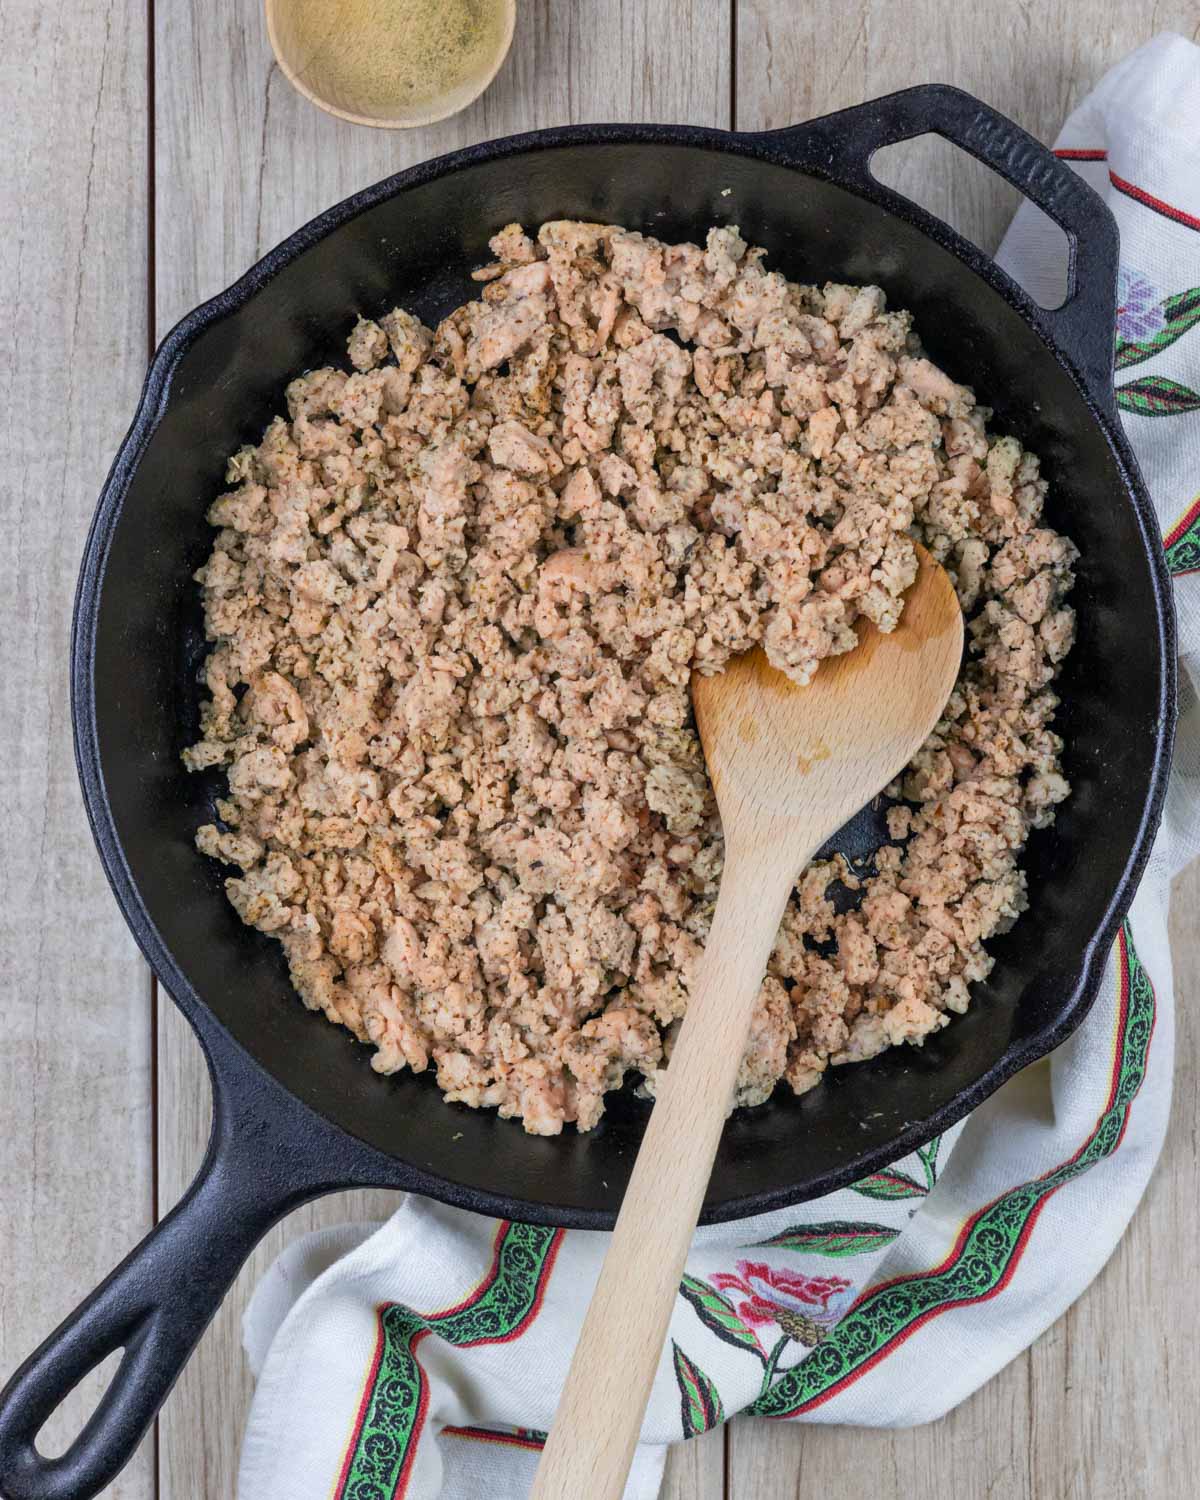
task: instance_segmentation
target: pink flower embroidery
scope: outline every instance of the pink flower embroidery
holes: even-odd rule
[[[770,1267],[766,1263],[738,1261],[736,1274],[725,1272],[713,1274],[712,1281],[722,1291],[743,1294],[736,1307],[739,1317],[752,1328],[775,1324],[787,1335],[809,1345],[816,1343],[827,1329],[837,1322],[845,1309],[846,1295],[853,1283],[836,1276],[813,1277]]]

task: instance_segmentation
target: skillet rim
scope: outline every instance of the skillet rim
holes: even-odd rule
[[[473,165],[572,146],[617,145],[689,147],[770,161],[796,173],[830,182],[909,223],[958,258],[1028,324],[1067,374],[1111,453],[1136,520],[1154,602],[1154,638],[1159,654],[1158,709],[1152,767],[1135,839],[1105,912],[1079,957],[1077,979],[1063,1000],[1056,1020],[1003,1052],[993,1065],[938,1110],[898,1132],[887,1144],[812,1179],[705,1205],[700,1224],[724,1222],[818,1198],[911,1151],[965,1117],[1014,1074],[1055,1049],[1074,1031],[1094,1002],[1108,955],[1144,871],[1165,802],[1176,716],[1176,645],[1173,597],[1156,516],[1116,413],[1111,385],[1099,393],[1054,333],[1053,320],[993,260],[942,221],[876,181],[865,166],[853,173],[843,161],[817,159],[794,147],[820,120],[768,132],[746,133],[706,127],[647,124],[572,125],[527,132],[465,147],[407,168],[353,194],[301,226],[226,288],[185,315],[162,339],[151,361],[134,416],[101,491],[83,550],[71,629],[70,687],[74,746],[85,808],[107,879],[128,927],[156,977],[195,1030],[214,1074],[223,1048],[231,1049],[272,1087],[361,1151],[365,1173],[331,1188],[392,1179],[434,1198],[492,1216],[571,1228],[609,1229],[616,1210],[569,1208],[521,1199],[430,1173],[355,1134],[319,1107],[295,1095],[229,1031],[198,994],[149,915],[125,857],[101,770],[94,673],[97,617],[111,545],[134,474],[171,398],[172,378],[188,349],[205,330],[237,312],[299,255],[353,219],[399,193]],[[869,102],[877,107],[906,94],[934,92],[927,87]],[[970,99],[959,90],[933,85],[939,91]]]

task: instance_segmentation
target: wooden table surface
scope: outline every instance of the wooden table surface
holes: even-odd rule
[[[955,8],[930,0],[522,0],[514,49],[496,84],[470,111],[433,128],[398,135],[338,124],[300,100],[272,62],[257,0],[2,0],[0,95],[6,106],[0,297],[11,340],[5,359],[3,516],[9,541],[0,556],[0,1087],[0,1380],[178,1197],[200,1161],[209,1122],[208,1088],[197,1046],[135,952],[101,874],[83,817],[72,759],[66,680],[68,624],[77,563],[96,493],[134,407],[149,351],[181,314],[228,283],[295,226],[346,194],[408,164],[487,136],[570,121],[652,119],[755,128],[783,125],[921,80],[948,80],[980,94],[1045,139],[1109,65],[1161,29],[1200,33],[1195,0],[962,0]],[[894,1435],[743,1421],[674,1452],[664,1493],[671,1500],[765,1500],[779,1496],[1073,1500],[1170,1500],[1195,1493],[1200,1364],[1194,1341],[1198,1207],[1196,1072],[1200,946],[1183,913],[1197,911],[1200,879],[1194,866],[1175,892],[1180,1077],[1171,1136],[1147,1197],[1111,1264],[1067,1316],[975,1397],[939,1424]],[[239,1442],[251,1387],[239,1347],[239,1318],[249,1287],[288,1237],[317,1223],[387,1211],[387,1195],[358,1193],[305,1209],[272,1234],[246,1270],[134,1461],[106,1493],[121,1500],[228,1500]],[[887,163],[887,177],[991,249],[1013,208],[1013,193],[953,148],[916,143]],[[87,1379],[48,1428],[47,1451],[60,1451],[99,1391],[104,1370]]]

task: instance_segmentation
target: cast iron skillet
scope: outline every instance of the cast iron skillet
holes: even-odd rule
[[[881,282],[893,303],[911,309],[931,356],[997,408],[996,424],[1040,454],[1052,485],[1048,517],[1079,543],[1079,640],[1062,681],[1061,727],[1074,794],[1027,852],[1031,908],[1011,935],[992,945],[998,964],[968,1013],[927,1044],[842,1070],[800,1101],[786,1094],[729,1122],[703,1214],[708,1223],[797,1202],[840,1186],[933,1137],[1072,1031],[1088,1008],[1160,815],[1174,714],[1172,610],[1155,522],[1116,417],[1112,386],[1117,227],[1099,198],[1034,139],[966,94],[931,85],[800,126],[756,136],[658,125],[549,129],[468,149],[392,177],[318,217],[170,333],[154,359],[136,417],[101,496],[84,559],[75,615],[72,674],[77,752],[88,813],[115,894],[142,949],[198,1035],[212,1070],[215,1124],[203,1169],[182,1203],[18,1371],[0,1400],[0,1490],[11,1500],[82,1500],[110,1482],[145,1431],[238,1268],[268,1226],[307,1198],[360,1183],[404,1187],[488,1214],[591,1229],[611,1226],[638,1142],[646,1106],[618,1095],[597,1131],[550,1140],[526,1136],[517,1124],[444,1104],[430,1078],[375,1076],[366,1050],[298,1005],[275,943],[241,925],[221,893],[221,872],[192,846],[217,784],[183,774],[178,752],[195,737],[202,642],[193,573],[211,546],[203,512],[221,488],[225,455],[260,434],[293,374],[339,356],[354,315],[403,303],[431,323],[477,291],[467,273],[488,258],[486,239],[499,225],[568,216],[621,222],[669,239],[697,238],[711,223],[734,222],[792,279]],[[1041,311],[974,247],[870,176],[873,151],[931,130],[955,141],[1016,185],[1065,229],[1072,247],[1071,295],[1058,311]],[[47,1415],[82,1375],[119,1346],[125,1356],[97,1411],[65,1456],[44,1460],[32,1443]],[[874,849],[883,836],[868,809],[834,846]]]

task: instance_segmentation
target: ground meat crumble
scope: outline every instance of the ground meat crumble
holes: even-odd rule
[[[288,386],[287,414],[229,462],[228,490],[210,509],[218,539],[200,572],[210,642],[201,740],[183,756],[189,768],[227,767],[228,794],[196,839],[202,851],[241,869],[225,886],[241,919],[280,940],[302,1000],[373,1044],[379,1072],[433,1067],[446,1098],[520,1117],[535,1134],[596,1125],[605,1095],[632,1069],[652,1089],[710,922],[722,866],[721,830],[690,712],[688,680],[761,642],[773,664],[804,684],[823,658],[853,647],[858,616],[894,628],[920,540],[951,573],[968,621],[969,657],[942,719],[893,790],[889,843],[861,879],[838,858],[806,869],[780,928],[739,1081],[739,1103],[764,1101],[781,1077],[802,1093],[827,1069],[936,1032],[991,967],[983,941],[1012,924],[1027,902],[1017,858],[1030,828],[1048,824],[1068,788],[1060,771],[1053,680],[1072,640],[1072,544],[1040,522],[1045,488],[1035,457],[985,427],[991,413],[923,356],[907,313],[888,310],[878,287],[790,285],[729,227],[710,230],[705,247],[666,244],[614,226],[564,222],[500,231],[481,294],[430,331],[402,309],[353,328],[347,369],[319,368]],[[835,914],[829,888],[840,879],[860,904]]]

